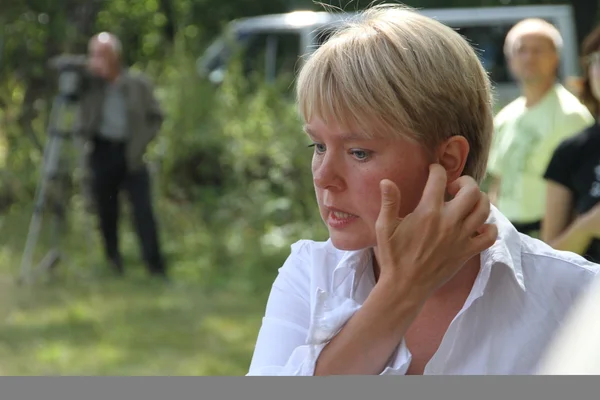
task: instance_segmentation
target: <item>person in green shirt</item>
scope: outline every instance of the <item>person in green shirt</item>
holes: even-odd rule
[[[511,72],[518,81],[522,92],[521,96],[502,109],[494,119],[495,131],[488,164],[488,174],[490,178],[489,198],[508,218],[519,231],[534,236],[538,236],[545,209],[546,184],[543,176],[554,151],[562,141],[580,131],[594,122],[592,115],[579,99],[556,80],[563,40],[559,32],[552,24],[540,19],[526,19],[515,25],[506,36],[504,50]]]

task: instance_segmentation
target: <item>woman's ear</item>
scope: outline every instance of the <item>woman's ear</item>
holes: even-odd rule
[[[463,174],[470,148],[468,141],[465,137],[456,135],[458,136],[453,136],[446,140],[438,149],[438,162],[447,170],[447,181],[451,182],[459,178]]]

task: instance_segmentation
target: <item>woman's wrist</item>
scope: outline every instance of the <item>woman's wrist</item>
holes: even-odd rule
[[[372,292],[372,296],[376,297],[377,302],[389,312],[397,319],[401,320],[409,316],[416,315],[423,305],[426,299],[426,295],[415,285],[408,282],[406,278],[386,274],[382,274],[380,278]]]

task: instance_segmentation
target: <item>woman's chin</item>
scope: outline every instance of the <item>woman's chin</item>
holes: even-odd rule
[[[355,235],[351,236],[347,235],[342,235],[337,232],[330,232],[330,238],[331,242],[336,249],[344,251],[353,251],[360,250],[374,246],[372,242],[363,236],[362,237]]]

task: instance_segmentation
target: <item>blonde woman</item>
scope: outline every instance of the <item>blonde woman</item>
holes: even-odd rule
[[[543,350],[574,300],[598,272],[598,267],[576,255],[556,252],[543,243],[521,235],[489,201],[477,185],[484,176],[493,127],[490,82],[473,48],[454,30],[401,6],[380,6],[370,9],[338,31],[305,62],[297,81],[298,105],[313,152],[312,171],[318,206],[331,236],[326,242],[302,240],[294,244],[273,285],[248,375],[487,374],[532,374]]]

